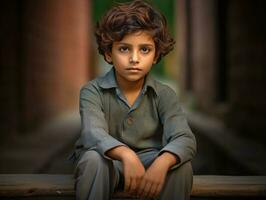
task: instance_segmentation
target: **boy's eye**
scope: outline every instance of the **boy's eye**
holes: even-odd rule
[[[151,49],[146,47],[142,47],[141,50],[142,53],[146,54],[150,52],[151,50]]]
[[[123,47],[119,47],[119,51],[123,53],[124,52],[128,52],[129,50],[129,48],[125,46],[121,46]]]

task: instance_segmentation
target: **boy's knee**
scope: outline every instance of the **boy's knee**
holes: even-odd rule
[[[172,177],[172,179],[173,179],[178,182],[183,182],[181,183],[192,185],[193,177],[193,171],[192,167],[191,162],[187,162],[181,165],[181,166],[174,170],[170,173]]]
[[[84,152],[81,158],[77,164],[76,168],[76,172],[78,171],[84,173],[85,171],[92,172],[100,168],[100,166],[104,165],[104,159],[98,152],[91,150]]]
[[[178,174],[185,176],[193,176],[193,172],[191,162],[186,162],[177,169]]]
[[[102,157],[98,152],[93,150],[88,150],[90,151],[86,151],[83,155],[82,158],[84,158],[84,160],[95,163],[102,162],[103,158]]]
[[[93,150],[88,150],[90,151],[86,151],[82,156],[79,162],[80,163],[84,163],[97,164],[103,162],[103,159],[101,155],[97,152]]]
[[[186,162],[177,168],[170,171],[167,178],[166,183],[162,192],[159,199],[189,199],[190,193],[192,188],[193,178],[193,173],[192,169],[191,162]]]

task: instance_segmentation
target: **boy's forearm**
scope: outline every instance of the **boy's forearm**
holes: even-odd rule
[[[129,155],[133,153],[134,153],[131,149],[125,146],[119,146],[115,147],[107,151],[106,154],[107,156],[113,159],[122,161]]]

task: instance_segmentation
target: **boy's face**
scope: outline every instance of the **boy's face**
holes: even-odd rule
[[[106,53],[105,55],[108,62],[112,62],[116,70],[116,74],[118,82],[120,80],[133,82],[138,81],[143,81],[145,76],[150,70],[153,64],[156,63],[156,57],[155,59],[156,52],[154,40],[149,33],[144,31],[141,31],[126,35],[121,41],[115,42],[113,44],[111,53]]]

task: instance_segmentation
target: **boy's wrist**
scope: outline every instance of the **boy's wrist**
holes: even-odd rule
[[[122,162],[128,159],[132,158],[132,156],[135,157],[136,155],[136,153],[134,151],[127,147],[125,147],[121,152],[120,157],[121,155],[121,160]]]
[[[119,160],[122,161],[126,159],[131,156],[134,152],[129,148],[125,146],[119,146],[115,147],[106,152],[106,154],[107,156],[112,158],[113,159]]]
[[[167,165],[168,169],[169,169],[176,164],[180,162],[179,158],[177,156],[170,152],[166,151],[164,151],[158,158],[162,160],[163,160],[163,162]]]

